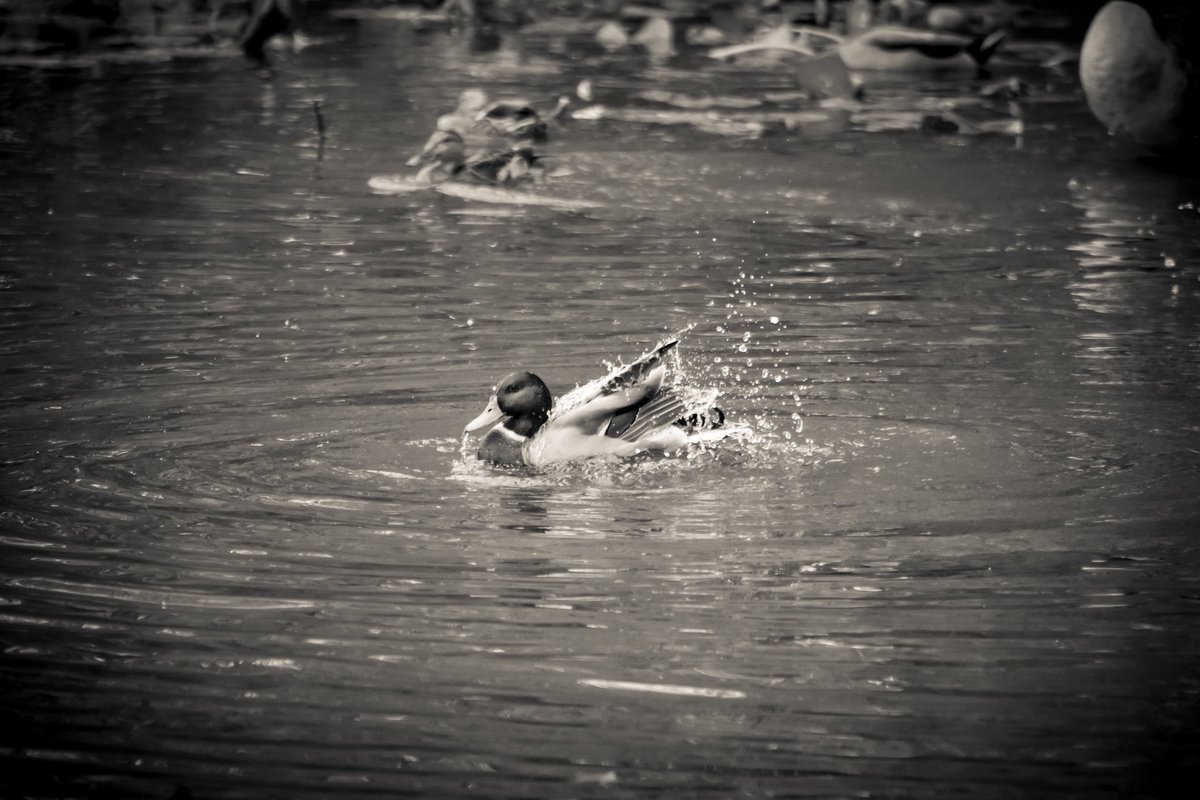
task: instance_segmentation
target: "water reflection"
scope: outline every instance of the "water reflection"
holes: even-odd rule
[[[1189,277],[1178,261],[1181,233],[1191,221],[1186,203],[1150,205],[1144,199],[1182,188],[1175,179],[1143,170],[1126,169],[1070,184],[1073,201],[1083,213],[1082,233],[1093,237],[1071,247],[1080,257],[1081,276],[1068,285],[1080,310],[1100,315],[1078,329],[1076,355],[1082,385],[1094,388],[1073,403],[1068,413],[1081,427],[1071,434],[1082,446],[1071,458],[1076,468],[1089,472],[1113,473],[1144,470],[1149,463],[1166,455],[1158,445],[1148,445],[1155,456],[1146,455],[1144,446],[1126,446],[1113,441],[1112,428],[1129,424],[1129,400],[1137,397],[1138,413],[1154,416],[1167,399],[1161,390],[1191,381],[1192,359],[1180,349],[1180,333],[1195,326],[1195,314],[1186,298],[1192,294]]]
[[[1082,308],[1101,313],[1129,313],[1133,298],[1128,284],[1142,280],[1144,272],[1159,270],[1178,273],[1176,256],[1163,250],[1158,230],[1164,226],[1177,226],[1180,213],[1167,207],[1152,215],[1146,215],[1145,195],[1161,197],[1161,178],[1157,181],[1136,173],[1125,176],[1097,176],[1084,180],[1073,180],[1069,185],[1073,203],[1083,213],[1082,233],[1092,237],[1071,246],[1078,254],[1084,277],[1070,287]],[[1169,294],[1178,295],[1182,288],[1176,279],[1167,284]],[[1164,236],[1169,243],[1175,237]]]

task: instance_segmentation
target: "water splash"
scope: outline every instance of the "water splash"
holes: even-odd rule
[[[806,388],[794,375],[797,359],[787,345],[794,338],[783,309],[775,307],[778,294],[773,280],[742,268],[730,281],[729,292],[724,301],[725,318],[713,328],[731,352],[711,356],[706,362],[693,362],[690,367],[706,382],[720,386],[728,404],[739,412],[739,421],[749,425],[755,434],[745,445],[763,464],[808,464],[820,453],[812,439],[801,438],[804,430],[803,394]],[[768,300],[760,305],[760,294]]]
[[[807,466],[823,453],[812,440],[803,439],[804,422],[801,392],[782,393],[785,380],[790,384],[788,360],[791,355],[779,345],[759,344],[755,334],[787,328],[778,315],[761,318],[754,312],[757,302],[749,298],[740,303],[730,303],[725,322],[714,329],[720,335],[735,327],[741,332],[736,339],[735,356],[693,354],[696,348],[675,347],[663,353],[674,391],[683,398],[687,415],[706,412],[715,405],[723,411],[726,437],[699,437],[681,450],[664,453],[644,453],[630,459],[606,458],[552,465],[531,474],[563,478],[584,476],[595,479],[598,471],[631,475],[715,465],[727,469],[774,469]],[[609,383],[644,361],[645,356],[630,362],[605,362],[608,373],[602,378],[577,387],[560,398],[556,408],[571,408],[595,386]],[[475,480],[499,470],[512,475],[512,469],[481,465],[471,447],[471,436],[464,435],[459,450],[459,463],[455,465],[455,477]],[[735,282],[734,295],[747,296],[746,282],[754,277],[741,272]],[[677,333],[679,337],[697,330],[699,323],[691,323]],[[766,358],[755,354],[766,347]]]

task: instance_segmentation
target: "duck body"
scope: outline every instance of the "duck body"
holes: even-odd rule
[[[1080,52],[1080,79],[1090,108],[1099,121],[1114,133],[1125,135],[1154,149],[1173,149],[1200,135],[1200,76],[1191,51],[1200,47],[1200,14],[1189,4],[1163,2],[1139,4],[1122,0],[1107,3],[1093,18]]]
[[[466,160],[458,174],[467,176],[481,183],[507,187],[512,187],[537,178],[544,172],[537,156],[527,147],[517,146],[507,150],[488,154],[478,153]]]
[[[685,401],[683,394],[666,385],[667,368],[663,358],[678,344],[677,338],[664,342],[634,362],[570,392],[555,403],[545,383],[531,372],[515,372],[502,379],[483,412],[464,427],[467,434],[486,430],[476,454],[482,460],[509,466],[525,465],[535,467],[597,457],[628,457],[646,451],[675,451],[696,442],[713,441],[746,429],[724,427],[723,414],[712,406],[715,392],[692,402]]]
[[[569,99],[564,96],[558,98],[555,107],[543,115],[528,101],[517,99],[491,100],[482,89],[470,88],[460,93],[455,109],[439,117],[435,126],[435,132],[450,132],[458,134],[471,144],[499,140],[540,142],[547,138],[549,123],[559,118],[569,105]]]
[[[844,41],[836,50],[848,69],[859,71],[927,72],[976,70],[984,66],[1004,36],[1001,30],[984,37],[974,37],[949,31],[920,29],[895,25],[884,25],[868,29]]]
[[[434,131],[422,151],[408,160],[407,165],[421,167],[415,178],[417,183],[435,184],[454,178],[470,178],[483,183],[504,186],[514,186],[527,180],[536,178],[541,171],[538,158],[529,147],[514,146],[509,149],[492,152],[481,151],[468,155],[466,143],[460,135],[452,131]]]

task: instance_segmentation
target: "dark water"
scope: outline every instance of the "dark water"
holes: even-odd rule
[[[381,197],[366,189],[369,176],[395,172],[466,86],[550,99],[589,76],[610,108],[641,108],[644,89],[763,97],[792,89],[786,72],[721,66],[694,54],[654,63],[635,50],[605,56],[583,39],[536,33],[481,48],[464,36],[379,21],[330,26],[327,41],[257,70],[234,57],[4,70],[0,197],[0,428],[3,438],[0,783],[8,797],[1090,797],[1183,796],[1197,770],[1200,471],[1200,184],[1109,139],[1089,117],[1072,74],[1039,68],[1044,52],[1016,41],[994,69],[1029,81],[1022,135],[920,133],[911,121],[948,104],[998,120],[1008,111],[964,105],[980,84],[972,77],[877,79],[849,118],[764,138],[613,119],[570,121],[547,147],[562,174],[537,191],[597,203],[586,212],[482,203],[425,193]],[[533,368],[560,392],[690,324],[682,359],[692,381],[723,388],[726,414],[755,428],[748,442],[716,452],[513,474],[462,459],[459,433],[502,373]],[[312,101],[320,100],[328,136],[319,137]]]

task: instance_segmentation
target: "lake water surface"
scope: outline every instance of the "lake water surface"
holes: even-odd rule
[[[464,87],[549,101],[590,77],[606,110],[659,109],[645,91],[759,98],[788,113],[812,112],[784,70],[721,65],[696,52],[657,62],[636,49],[605,55],[587,37],[534,32],[489,43],[439,28],[376,20],[329,24],[324,41],[260,69],[233,57],[3,69],[0,97],[0,435],[3,443],[0,524],[0,785],[8,797],[299,798],[1165,797],[1198,773],[1200,582],[1200,183],[1109,138],[1089,116],[1073,73],[1042,68],[1043,47],[1014,41],[992,72],[1026,80],[1022,134],[921,132],[920,117],[952,105],[965,117],[1003,122],[1006,104],[977,105],[975,76],[874,79],[861,105],[761,138],[721,128],[736,112],[714,111],[715,127],[610,117],[567,120],[544,148],[557,174],[535,191],[594,205],[582,210],[476,202],[429,192],[379,196],[366,187],[371,175],[397,173]],[[755,431],[744,443],[711,451],[532,472],[491,469],[463,455],[460,432],[505,372],[532,368],[560,393],[686,327],[680,366],[693,384],[720,387],[725,414]]]

